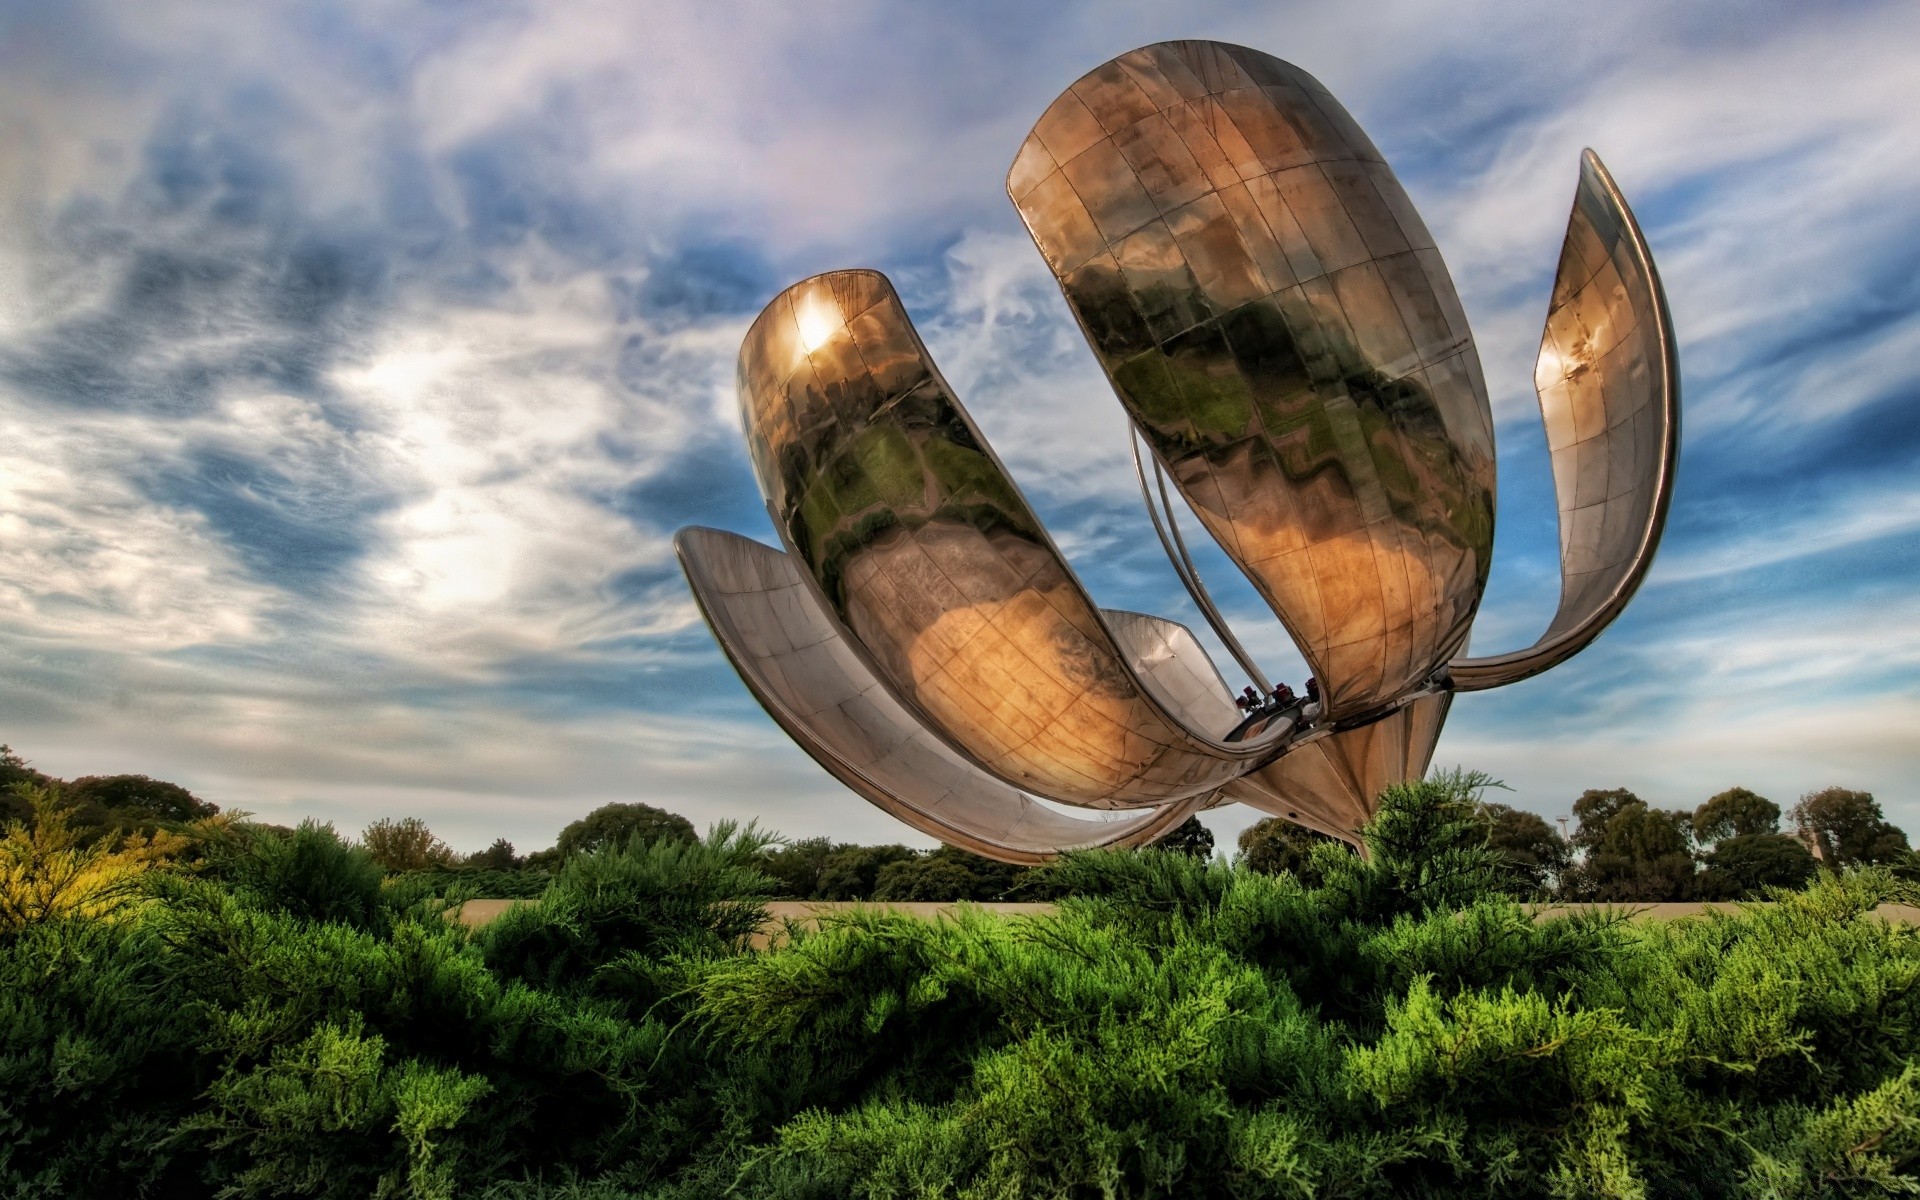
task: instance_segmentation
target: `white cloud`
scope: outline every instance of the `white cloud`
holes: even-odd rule
[[[1152,539],[1136,504],[1121,412],[1000,189],[1010,153],[1059,86],[1108,56],[1165,36],[1219,36],[1274,50],[1320,75],[1398,156],[1474,312],[1503,421],[1536,421],[1527,381],[1581,144],[1598,147],[1650,222],[1685,348],[1689,436],[1765,449],[1914,384],[1915,320],[1821,345],[1794,337],[1861,304],[1862,281],[1911,242],[1920,157],[1911,61],[1920,10],[1894,5],[1801,17],[1746,5],[1714,19],[1653,2],[1586,10],[1404,0],[1369,10],[1361,37],[1350,6],[1104,5],[995,18],[858,0],[794,9],[584,1],[472,11],[386,3],[340,5],[326,39],[294,8],[156,4],[48,25],[49,52],[0,79],[0,354],[111,311],[137,252],[202,252],[239,272],[226,292],[182,292],[167,336],[92,349],[136,386],[159,389],[197,364],[314,354],[321,380],[308,390],[233,370],[190,412],[50,408],[0,383],[0,649],[14,681],[0,688],[6,735],[51,770],[167,773],[271,817],[318,811],[354,828],[389,811],[416,811],[477,846],[497,830],[536,845],[569,813],[610,798],[652,798],[696,817],[761,815],[786,831],[878,839],[905,835],[832,784],[764,721],[603,715],[592,703],[504,697],[519,663],[630,674],[636,710],[672,708],[679,698],[645,694],[648,667],[723,669],[677,587],[618,596],[623,575],[672,571],[666,539],[609,503],[624,487],[738,431],[730,381],[742,316],[663,320],[621,309],[608,289],[687,239],[737,240],[788,275],[866,263],[893,271],[943,369],[1104,601],[1127,604],[1108,552]],[[1916,677],[1920,653],[1885,611],[1814,603],[1715,627],[1685,623],[1645,633],[1646,675],[1621,686],[1613,639],[1533,687],[1600,710],[1563,734],[1499,701],[1462,700],[1442,751],[1515,778],[1529,804],[1620,775],[1663,797],[1741,779],[1778,793],[1857,778],[1912,806],[1909,696],[1862,698],[1852,680]],[[141,484],[216,451],[272,473],[301,518],[335,519],[364,549],[311,595],[262,579],[206,516]],[[1774,565],[1802,549],[1897,536],[1920,523],[1909,494],[1846,486],[1845,462],[1833,464],[1830,508],[1754,513],[1767,533],[1661,560],[1654,584],[1678,587]],[[262,156],[227,167],[284,171],[270,216],[236,233],[203,210],[127,212],[156,166],[148,142],[167,123],[192,146],[229,139]],[[392,237],[365,299],[301,341],[259,308],[284,282],[272,265],[307,228]],[[511,183],[565,204],[500,233],[470,207],[461,155],[493,147]],[[1305,669],[1240,583],[1213,572],[1238,628],[1281,675]],[[1545,621],[1507,604],[1483,621],[1489,638]],[[418,234],[391,229],[396,195],[435,214]],[[1551,588],[1550,560],[1516,567],[1531,590]],[[1172,594],[1171,575],[1127,587]]]
[[[376,521],[368,554],[357,568],[358,591],[350,618],[356,640],[451,670],[481,670],[515,656],[573,651],[586,641],[630,634],[671,632],[693,618],[690,604],[676,603],[664,611],[632,612],[607,594],[608,581],[626,570],[670,563],[669,545],[608,508],[606,498],[690,441],[711,414],[685,403],[725,361],[734,335],[699,328],[671,334],[643,333],[668,347],[667,368],[683,381],[659,395],[638,394],[618,386],[611,373],[622,339],[641,331],[617,325],[601,279],[584,274],[550,284],[523,282],[511,310],[454,307],[406,314],[357,361],[341,366],[333,380],[376,430],[410,497]],[[615,458],[604,439],[617,436],[628,454]]]
[[[176,434],[115,416],[0,409],[0,624],[26,640],[43,643],[116,647],[143,654],[197,645],[248,643],[264,636],[266,618],[277,600],[274,591],[251,581],[198,514],[156,505],[131,483],[135,470],[178,447]]]

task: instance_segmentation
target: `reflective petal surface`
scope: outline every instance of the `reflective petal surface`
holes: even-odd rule
[[[1556,617],[1533,648],[1487,658],[1460,658],[1490,568],[1496,467],[1490,406],[1466,317],[1432,238],[1377,149],[1327,90],[1299,68],[1257,51],[1211,41],[1145,46],[1090,71],[1049,106],[1016,155],[1006,187],[1152,458],[1134,461],[1151,516],[1183,585],[1250,679],[1267,681],[1208,595],[1180,532],[1163,473],[1286,626],[1320,682],[1321,705],[1240,707],[1192,631],[1157,616],[1097,608],[935,367],[887,279],[873,271],[836,271],[794,284],[759,314],[741,347],[738,387],[751,458],[786,553],[716,530],[685,529],[675,544],[704,615],[753,694],[808,753],[862,796],[929,835],[1007,861],[1036,862],[1063,848],[1152,841],[1200,808],[1233,799],[1353,842],[1386,787],[1425,774],[1454,692],[1499,686],[1546,670],[1584,647],[1627,605],[1657,549],[1676,468],[1679,391],[1672,325],[1647,243],[1600,159],[1586,151],[1535,373],[1559,500],[1563,589]],[[1146,811],[1124,819],[1073,818],[1045,803]]]
[[[824,607],[898,700],[966,757],[1013,786],[1068,804],[1134,808],[1199,795],[1269,758],[1289,731],[1283,723],[1246,742],[1222,742],[1233,720],[1191,728],[1138,679],[1118,641],[928,357],[890,284],[875,271],[839,271],[801,282],[778,296],[752,325],[740,355],[740,392],[752,456],[777,529],[815,585]]]
[[[1420,695],[1384,717],[1356,729],[1338,730],[1309,740],[1264,769],[1237,780],[1222,789],[1225,797],[1358,845],[1358,830],[1373,816],[1381,792],[1389,786],[1422,777],[1429,766],[1452,697],[1443,691]]]
[[[1280,616],[1316,673],[1334,718],[1374,711],[1422,685],[1462,647],[1490,565],[1495,481],[1491,415],[1470,331],[1438,251],[1392,172],[1341,105],[1305,71],[1258,51],[1209,41],[1153,44],[1102,65],[1073,85],[1040,118],[1009,173],[1008,190],[1125,405],[1199,518]]]
[[[1077,818],[1055,811],[989,775],[956,754],[893,699],[823,611],[790,556],[752,540],[718,530],[690,528],[678,533],[675,546],[697,602],[729,660],[770,715],[807,753],[855,792],[926,835],[1004,861],[1038,863],[1065,849],[1144,843],[1181,823],[1209,798],[1204,795],[1122,818]]]
[[[1539,641],[1528,649],[1495,657],[1458,660],[1449,669],[1458,690],[1478,690],[1514,682],[1550,668],[1585,647],[1623,610],[1653,561],[1671,497],[1679,439],[1678,360],[1665,296],[1648,247],[1623,197],[1596,154],[1586,150],[1536,367],[1535,381],[1552,459],[1559,516],[1563,589],[1556,615]]]

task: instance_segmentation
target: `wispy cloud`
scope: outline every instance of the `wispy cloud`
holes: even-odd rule
[[[732,362],[745,323],[781,284],[823,268],[870,264],[893,275],[937,358],[1102,602],[1193,618],[1136,507],[1120,411],[1000,189],[1010,152],[1059,87],[1111,54],[1166,36],[1222,36],[1292,58],[1333,86],[1394,160],[1449,257],[1488,359],[1506,450],[1497,574],[1475,646],[1519,645],[1544,626],[1557,588],[1550,488],[1527,380],[1581,144],[1601,150],[1646,224],[1672,295],[1686,373],[1688,438],[1668,548],[1636,608],[1586,656],[1513,694],[1462,699],[1442,750],[1514,779],[1540,808],[1617,778],[1673,799],[1736,780],[1780,794],[1831,780],[1872,787],[1920,820],[1915,754],[1901,739],[1920,663],[1898,615],[1915,588],[1920,216],[1896,200],[1920,189],[1911,5],[1737,3],[1703,15],[1647,0],[1576,14],[1544,6],[1395,0],[1360,19],[1339,3],[919,7],[863,0],[745,13],[697,4],[333,2],[303,5],[40,5],[11,13],[0,67],[0,733],[52,771],[151,770],[279,820],[308,811],[356,824],[390,811],[419,812],[465,845],[505,833],[532,844],[593,803],[632,795],[709,817],[759,815],[783,830],[881,839],[895,828],[814,769],[755,709],[700,627],[669,552],[672,529],[696,521],[770,536],[739,441]],[[1222,601],[1269,668],[1295,678],[1305,668],[1223,559],[1201,550]]]

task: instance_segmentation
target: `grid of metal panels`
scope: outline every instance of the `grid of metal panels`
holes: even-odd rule
[[[1192,726],[1144,685],[1106,622],[930,360],[889,282],[875,271],[841,271],[803,281],[784,292],[754,321],[740,358],[741,396],[753,459],[777,527],[814,582],[824,606],[896,696],[963,755],[1013,786],[1065,803],[1104,808],[1135,808],[1207,793],[1270,757],[1292,725],[1283,720],[1243,743],[1222,740],[1235,724],[1231,702],[1215,676],[1227,717]]]
[[[735,534],[692,527],[676,536],[676,549],[702,611],[727,656],[761,704],[809,755],[865,799],[930,837],[1005,861],[1036,863],[1065,849],[1146,843],[1180,823],[1210,799],[1207,794],[1121,818],[1076,817],[1048,808],[961,758],[898,703],[853,650],[818,603],[791,556]],[[1175,640],[1158,630],[1141,638],[1150,643]]]
[[[1571,656],[1593,640],[1624,609],[1651,564],[1671,499],[1679,436],[1678,358],[1665,298],[1648,246],[1621,193],[1596,154],[1586,150],[1536,367],[1535,381],[1552,460],[1559,517],[1563,588],[1556,615],[1537,644],[1522,651],[1452,664],[1452,681],[1463,691],[1499,686],[1539,673]]]
[[[1467,322],[1433,240],[1384,160],[1345,110],[1312,76],[1268,54],[1197,40],[1147,46],[1095,69],[1061,95],[1036,124],[1007,178],[1012,196],[1121,398],[1190,505],[1292,632],[1336,718],[1379,709],[1424,684],[1462,648],[1491,562],[1494,480],[1491,414]]]
[[[1233,798],[1351,841],[1386,786],[1425,773],[1454,690],[1492,687],[1540,672],[1578,651],[1624,608],[1655,553],[1671,493],[1678,433],[1677,359],[1663,293],[1643,236],[1598,157],[1586,152],[1536,374],[1560,507],[1564,591],[1553,624],[1533,648],[1490,658],[1458,658],[1488,573],[1495,487],[1491,413],[1467,322],[1432,239],[1380,155],[1337,101],[1304,71],[1254,50],[1208,42],[1170,42],[1131,52],[1087,74],[1048,108],[1016,158],[1007,187],[1135,424],[1185,498],[1289,629],[1319,677],[1326,703],[1231,744],[1222,738],[1240,716],[1214,666],[1186,628],[1148,615],[1098,610],[931,362],[889,283],[873,271],[836,271],[790,287],[756,321],[741,352],[739,386],[753,461],[789,555],[714,530],[685,530],[676,545],[705,615],[753,693],[810,754],[870,801],[944,841],[1021,862],[1072,846],[1150,841],[1202,806]],[[1127,820],[1075,819],[1033,797],[1098,808],[1151,808]]]

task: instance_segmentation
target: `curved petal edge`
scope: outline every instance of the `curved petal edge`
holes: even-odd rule
[[[1213,799],[1211,793],[1158,806],[1121,819],[1080,818],[1061,813],[977,768],[932,733],[885,688],[821,608],[790,555],[739,535],[698,527],[680,530],[675,548],[699,608],[732,665],[775,722],[833,776],[880,809],[942,842],[1004,861],[1029,864],[1047,861],[1063,850],[1148,843],[1181,823]]]
[[[1559,515],[1563,587],[1557,612],[1544,635],[1530,648],[1494,656],[1456,659],[1447,668],[1456,690],[1471,691],[1502,686],[1542,673],[1586,647],[1623,611],[1646,575],[1659,543],[1671,499],[1679,442],[1680,396],[1677,352],[1666,298],[1647,243],[1622,194],[1596,153],[1583,151],[1581,173],[1544,332],[1535,379],[1552,460]]]
[[[1207,793],[1278,753],[1290,729],[1274,727],[1244,741],[1226,741],[1235,723],[1193,728],[1165,708],[1134,671],[1093,601],[933,362],[890,282],[875,270],[841,270],[802,280],[777,296],[749,328],[739,359],[739,389],[751,455],[777,531],[824,613],[893,698],[952,749],[1011,787],[1067,805],[1096,808],[1146,808]]]

